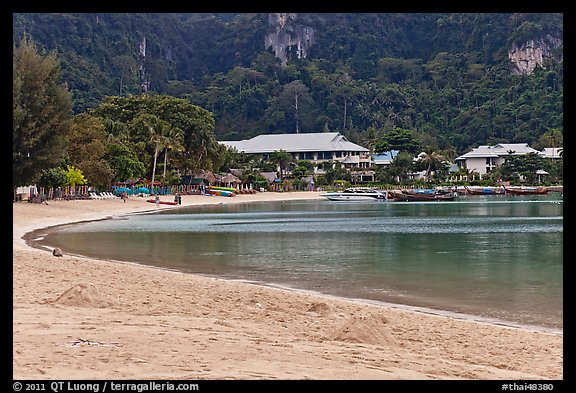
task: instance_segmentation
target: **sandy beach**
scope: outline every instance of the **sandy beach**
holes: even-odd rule
[[[503,326],[264,286],[248,283],[164,270],[136,264],[99,260],[67,255],[56,257],[49,251],[28,247],[21,237],[30,231],[55,225],[159,209],[174,209],[168,205],[155,206],[136,196],[125,203],[120,199],[104,200],[51,201],[47,204],[13,203],[13,379],[109,379],[156,380],[241,379],[284,380],[303,379],[436,380],[559,380],[563,379],[563,338],[561,334]],[[233,197],[182,196],[182,206],[212,204],[319,198],[319,192],[277,193],[267,192]]]

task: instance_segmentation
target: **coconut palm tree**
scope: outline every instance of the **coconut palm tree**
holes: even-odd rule
[[[367,146],[370,151],[370,155],[372,156],[374,154],[375,148],[378,142],[379,138],[379,132],[374,126],[370,126],[366,131],[362,142]]]
[[[154,156],[153,169],[151,183],[151,189],[154,190],[154,185],[156,168],[157,164],[157,159],[160,149],[162,145],[162,138],[160,133],[155,130],[151,127],[149,128],[150,132],[150,139],[154,144]]]
[[[430,182],[431,173],[432,169],[440,167],[446,160],[444,156],[434,150],[433,146],[428,146],[425,150],[421,156],[420,160],[421,164],[427,166],[426,172],[427,176],[427,182]]]
[[[163,185],[166,177],[166,172],[168,160],[168,150],[172,150],[179,151],[182,149],[183,139],[183,133],[181,129],[177,127],[169,126],[163,129],[163,134],[161,137],[162,145],[164,149],[164,156],[163,179]]]
[[[544,135],[544,137],[548,143],[554,149],[559,145],[561,146],[563,142],[563,134],[561,130],[556,128],[550,128]]]
[[[270,160],[276,164],[278,165],[280,173],[280,180],[284,179],[283,178],[283,171],[293,160],[293,158],[291,154],[281,149],[280,150],[273,152],[270,156]]]
[[[147,114],[143,114],[134,119],[131,126],[140,127],[144,129],[148,135],[149,142],[153,143],[154,149],[154,158],[152,172],[152,189],[154,185],[157,162],[157,158],[163,145],[164,139],[163,135],[170,127],[169,123],[160,119],[156,116]]]

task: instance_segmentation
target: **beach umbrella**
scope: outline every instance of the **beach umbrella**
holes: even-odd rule
[[[122,195],[124,191],[128,194],[130,194],[132,193],[131,189],[124,187],[115,187],[113,191],[115,195],[119,195],[118,196]]]
[[[145,187],[140,187],[136,189],[135,188],[134,193],[148,193],[146,194],[150,193],[150,192],[149,188]]]

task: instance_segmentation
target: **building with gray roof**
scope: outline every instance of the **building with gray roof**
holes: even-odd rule
[[[556,147],[552,148],[544,148],[542,151],[544,158],[553,159],[561,159],[562,157],[563,147]]]
[[[292,154],[295,160],[308,160],[315,164],[316,170],[319,163],[330,161],[337,161],[361,168],[369,168],[371,164],[370,150],[366,148],[348,141],[344,136],[336,132],[331,132],[327,133],[274,134],[260,135],[247,140],[237,141],[220,141],[219,143],[231,148],[235,148],[239,152],[262,155],[266,159],[273,153],[282,150]]]
[[[464,167],[471,171],[479,173],[481,175],[488,173],[505,162],[506,156],[513,155],[524,155],[530,153],[534,153],[542,155],[542,153],[532,148],[527,143],[519,143],[507,144],[503,143],[492,146],[484,145],[478,147],[467,153],[456,158],[455,160],[460,167]]]

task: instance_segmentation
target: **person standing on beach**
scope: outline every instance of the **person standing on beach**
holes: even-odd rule
[[[122,194],[122,198],[124,203],[126,203],[127,195],[127,193],[125,189]]]
[[[158,194],[156,194],[155,199],[156,207],[159,207],[160,199]]]

